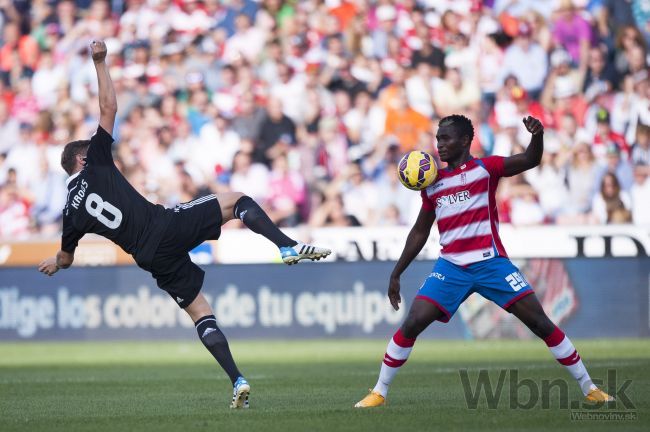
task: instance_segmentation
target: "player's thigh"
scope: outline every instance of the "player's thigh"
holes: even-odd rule
[[[514,304],[527,296],[533,294],[533,289],[519,270],[508,258],[498,257],[472,265],[472,270],[474,274],[475,290],[482,296],[494,302],[507,311]]]
[[[154,259],[152,275],[156,280],[159,288],[167,292],[177,304],[180,308],[185,309],[192,305],[199,295],[203,284],[204,276],[204,271],[194,263],[191,260],[187,253],[170,256],[160,256]],[[195,309],[200,311],[201,300]],[[206,315],[211,315],[211,313],[206,313]]]
[[[471,276],[461,267],[440,258],[416,295],[416,301],[428,302],[438,308],[444,314],[438,320],[442,322],[448,322],[456,311],[461,303],[465,300],[470,293],[473,285]]]
[[[215,240],[220,238],[222,222],[220,211],[220,202],[214,193],[189,202],[178,204],[173,210],[173,217],[158,248],[156,255],[173,256],[190,251],[207,240]]]

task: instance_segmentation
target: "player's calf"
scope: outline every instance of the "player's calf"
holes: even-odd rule
[[[370,393],[355,405],[356,408],[376,407],[384,404],[388,389],[398,371],[407,360],[413,348],[415,342],[415,338],[406,338],[403,334],[400,328],[390,340],[385,353],[377,383]]]
[[[596,387],[593,382],[576,349],[570,340],[556,325],[553,330],[547,337],[543,338],[549,349],[558,362],[564,366],[577,381],[588,402],[606,402],[613,401],[614,398]]]

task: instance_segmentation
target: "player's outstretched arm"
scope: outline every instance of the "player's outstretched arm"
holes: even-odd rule
[[[112,136],[117,109],[117,101],[115,92],[108,68],[105,61],[107,50],[105,43],[102,41],[93,40],[90,45],[93,61],[95,65],[98,80],[100,116],[99,125]]]
[[[527,129],[532,135],[530,143],[525,152],[505,158],[504,161],[504,176],[513,176],[537,166],[541,161],[543,150],[543,145],[544,127],[540,121],[532,116],[527,117],[522,120]]]
[[[60,269],[65,269],[71,266],[74,260],[74,254],[70,253],[60,250],[55,257],[48,258],[40,263],[38,267],[38,270],[46,275],[51,276],[55,273]]]
[[[430,233],[432,225],[435,220],[435,212],[421,209],[416,221],[409,233],[402,253],[396,264],[390,277],[388,296],[392,306],[395,310],[399,310],[399,303],[401,303],[400,288],[400,279],[401,275],[416,257],[425,245]]]

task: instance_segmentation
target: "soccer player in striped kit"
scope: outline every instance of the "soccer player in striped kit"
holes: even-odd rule
[[[116,96],[105,60],[107,49],[103,41],[93,41],[90,45],[98,79],[100,118],[97,130],[90,140],[73,141],[65,146],[61,159],[62,168],[71,176],[67,179],[68,196],[63,215],[63,229],[61,250],[56,255],[41,262],[38,270],[49,276],[72,265],[78,241],[87,233],[94,233],[107,238],[132,255],[138,266],[151,273],[157,283],[193,320],[200,340],[231,379],[233,386],[232,408],[248,408],[249,384],[238,369],[232,357],[227,340],[219,328],[211,307],[201,292],[205,272],[191,261],[188,252],[205,241],[219,238],[222,225],[237,217],[252,231],[265,237],[278,247],[282,260],[289,265],[304,259],[318,260],[330,254],[329,250],[299,243],[283,234],[254,200],[238,192],[211,194],[170,209],[150,203],[131,186],[115,165],[112,156],[113,130],[117,109]]]
[[[433,223],[437,218],[442,250],[433,270],[420,289],[405,320],[389,342],[376,387],[354,407],[363,408],[383,405],[390,385],[400,367],[406,362],[418,335],[434,321],[448,322],[463,301],[471,294],[475,292],[492,301],[522,321],[531,331],[545,342],[554,356],[578,382],[587,400],[591,402],[610,401],[614,399],[594,385],[578,353],[568,337],[548,318],[530,285],[508,258],[499,236],[495,192],[500,178],[517,175],[538,165],[542,157],[544,128],[539,120],[530,116],[522,120],[532,137],[525,152],[508,157],[492,156],[480,159],[470,156],[470,145],[474,136],[474,130],[470,120],[462,115],[451,115],[440,120],[436,137],[439,156],[447,164],[434,183],[421,192],[422,206],[417,219],[408,236],[404,249],[391,274],[388,293],[391,304],[397,310],[401,301],[400,290],[400,276],[419,253],[428,239]]]

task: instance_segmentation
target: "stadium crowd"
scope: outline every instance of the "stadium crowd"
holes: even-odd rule
[[[420,207],[419,195],[399,185],[395,163],[408,150],[421,149],[435,153],[436,120],[451,113],[465,113],[475,123],[474,155],[509,155],[523,150],[530,139],[521,121],[528,113],[541,119],[546,127],[544,156],[540,167],[521,176],[502,180],[498,193],[501,221],[519,225],[560,224],[650,223],[650,84],[647,47],[650,42],[650,0],[292,0],[128,0],[111,2],[100,0],[0,0],[0,239],[58,236],[66,191],[59,157],[65,142],[90,138],[98,124],[97,81],[87,45],[92,38],[105,39],[119,106],[114,149],[115,162],[130,182],[151,201],[171,206],[214,191],[239,190],[258,200],[280,226],[366,226],[411,224]]]

